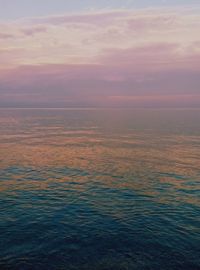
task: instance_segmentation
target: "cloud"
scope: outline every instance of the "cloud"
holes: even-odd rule
[[[115,67],[101,64],[85,65],[55,65],[33,66],[27,66],[8,72],[1,81],[0,87],[1,91],[1,105],[11,102],[19,105],[23,101],[29,104],[45,105],[52,104],[55,106],[74,106],[79,105],[84,106],[88,105],[93,106],[109,106],[109,104],[113,106],[137,106],[160,106],[169,106],[170,101],[173,106],[189,106],[200,105],[199,91],[200,81],[199,71],[187,70],[174,68],[169,70],[152,71],[151,69],[144,71],[137,72],[119,66]]]
[[[116,10],[112,11],[91,12],[79,14],[69,15],[47,16],[49,17],[33,18],[28,21],[35,24],[41,23],[40,24],[54,25],[71,24],[76,23],[83,24],[102,25],[103,25],[117,21],[119,18],[123,18],[129,14],[129,13],[131,13],[126,10],[122,11]]]
[[[93,12],[82,14],[44,17],[12,22],[0,26],[0,34],[1,28],[5,30],[1,40],[0,49],[16,49],[20,48],[24,49],[24,53],[19,60],[19,65],[25,64],[60,63],[85,63],[97,61],[106,50],[121,50],[130,48],[137,49],[150,46],[153,44],[162,44],[166,43],[166,47],[170,44],[177,44],[182,50],[187,46],[191,49],[191,44],[197,41],[200,24],[197,15],[181,11],[178,15],[174,10],[150,10],[129,11],[125,10],[121,11]],[[11,45],[9,39],[10,36],[16,36]],[[7,62],[11,62],[9,58]]]
[[[36,34],[43,33],[47,31],[47,28],[46,27],[42,25],[42,26],[26,27],[22,29],[21,30],[23,34],[28,36],[32,36]]]
[[[0,39],[3,39],[1,40],[6,39],[10,39],[16,37],[12,34],[2,33],[0,33]]]
[[[84,14],[56,16],[41,18],[28,19],[24,21],[16,21],[0,26],[0,51],[1,62],[0,73],[0,106],[16,105],[65,106],[127,106],[171,106],[195,106],[200,105],[199,99],[200,87],[200,40],[198,36],[200,24],[196,14],[185,10],[178,13],[172,9],[146,9],[148,10],[96,12]]]

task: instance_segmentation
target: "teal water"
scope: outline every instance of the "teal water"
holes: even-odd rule
[[[110,270],[145,269],[167,269],[193,270],[200,269],[200,110],[160,110],[140,109],[136,110],[114,109],[0,109],[0,269],[39,269],[43,270],[66,269],[88,269]]]

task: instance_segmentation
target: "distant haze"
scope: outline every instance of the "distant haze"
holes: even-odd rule
[[[13,1],[9,0],[4,1],[0,0],[0,92],[0,107],[200,107],[200,6],[199,1],[143,1],[78,1],[59,1],[45,0],[41,1],[17,0]]]

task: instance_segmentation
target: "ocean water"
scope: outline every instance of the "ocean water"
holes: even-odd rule
[[[145,269],[160,270],[193,270],[200,269],[200,110],[106,109],[0,109],[0,269],[24,270],[28,269],[49,270],[65,269],[70,270],[128,270],[141,270]]]

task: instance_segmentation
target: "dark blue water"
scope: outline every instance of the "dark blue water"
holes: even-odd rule
[[[84,269],[117,270],[137,269],[190,270],[200,269],[200,117],[200,110],[66,110],[0,109],[0,269],[34,269],[49,270],[59,269],[80,270]]]

